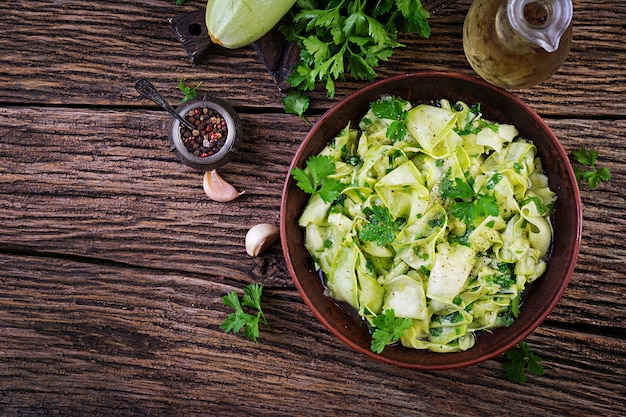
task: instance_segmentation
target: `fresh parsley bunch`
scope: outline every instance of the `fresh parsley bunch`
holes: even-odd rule
[[[363,0],[299,0],[285,19],[280,28],[286,38],[297,42],[301,53],[300,61],[293,68],[287,80],[294,87],[303,91],[313,90],[317,82],[324,83],[328,97],[333,98],[335,93],[335,81],[344,80],[346,71],[356,79],[372,81],[376,75],[374,68],[391,57],[395,48],[405,46],[397,41],[398,33],[417,33],[427,39],[430,35],[428,20],[431,14],[423,8],[420,0],[379,0],[375,2]]]

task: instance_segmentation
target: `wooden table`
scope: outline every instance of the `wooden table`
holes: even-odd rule
[[[576,271],[565,294],[552,314],[526,341],[542,359],[546,374],[519,385],[506,381],[501,368],[502,357],[463,370],[423,372],[388,366],[355,354],[318,323],[302,301],[287,272],[279,242],[255,259],[245,253],[244,237],[249,227],[260,222],[278,223],[282,187],[290,161],[309,128],[298,116],[285,115],[280,104],[282,96],[253,49],[217,50],[205,64],[193,65],[169,26],[168,19],[204,7],[201,0],[189,0],[177,7],[174,0],[92,1],[71,0],[3,1],[0,5],[0,335],[0,416],[60,415],[232,416],[353,415],[399,416],[470,415],[614,416],[626,414],[625,250],[626,232],[626,1],[574,0],[574,41],[568,61],[549,82],[515,93],[542,115],[569,152],[584,146],[600,151],[598,164],[611,169],[611,182],[582,192],[584,220],[582,247]],[[212,202],[202,193],[202,174],[180,164],[165,143],[169,116],[134,91],[135,80],[149,77],[172,104],[180,102],[179,78],[231,102],[242,116],[245,137],[240,156],[219,172],[245,195],[228,204]],[[401,37],[406,46],[379,69],[378,78],[431,69],[473,74],[461,49],[462,24],[471,0],[462,0],[432,15],[432,38]],[[221,297],[252,282],[265,283],[264,310],[276,332],[263,331],[257,345],[239,335],[225,334],[219,326],[229,313]],[[334,102],[315,92],[309,118],[315,122]],[[338,84],[337,101],[367,83],[349,81]]]

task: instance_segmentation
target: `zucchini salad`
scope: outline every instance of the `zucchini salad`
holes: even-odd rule
[[[527,285],[541,276],[545,270],[553,233],[550,217],[556,198],[550,188],[531,138],[521,138],[516,127],[483,119],[480,106],[442,99],[433,104],[413,105],[400,97],[384,96],[371,105],[357,126],[347,125],[320,153],[309,158],[304,169],[294,168],[291,173],[300,188],[311,195],[298,221],[305,234],[305,244],[323,278],[327,295],[354,308],[370,327],[373,336],[372,349],[379,354],[386,345],[398,342],[407,347],[442,352],[469,350],[475,343],[476,333],[511,325],[519,313],[521,295]]]

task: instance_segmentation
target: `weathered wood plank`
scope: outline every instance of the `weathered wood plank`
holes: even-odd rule
[[[16,256],[0,255],[2,294],[0,345],[0,409],[4,415],[83,414],[176,416],[203,413],[214,415],[326,415],[338,412],[351,416],[374,412],[378,415],[518,415],[519,405],[524,404],[524,415],[619,415],[624,409],[625,393],[613,389],[626,379],[617,371],[626,365],[624,338],[592,336],[545,324],[527,339],[536,353],[543,357],[546,376],[532,378],[528,385],[515,385],[505,381],[497,359],[467,369],[443,372],[419,372],[388,366],[360,356],[340,344],[311,315],[293,289],[267,288],[263,303],[274,332],[263,331],[257,345],[238,335],[224,334],[218,326],[228,313],[220,298],[228,291],[241,289],[227,281],[208,278],[201,275],[141,269],[34,256]],[[347,397],[355,407],[344,408]],[[30,263],[26,273],[23,262]]]
[[[0,157],[4,165],[0,166],[0,249],[15,251],[37,251],[152,268],[200,273],[209,276],[226,276],[239,281],[268,280],[274,285],[291,287],[279,244],[274,244],[266,254],[253,259],[245,253],[244,240],[248,228],[259,222],[278,223],[281,191],[290,161],[308,128],[298,117],[278,114],[243,114],[245,138],[239,159],[219,170],[225,178],[246,194],[227,204],[210,201],[202,192],[201,173],[182,166],[167,149],[164,138],[168,116],[163,112],[34,108],[28,112],[20,108],[8,108],[0,114]],[[584,217],[583,242],[577,270],[562,302],[551,316],[552,320],[619,329],[624,323],[623,277],[626,273],[626,219],[623,214],[626,200],[626,171],[621,159],[626,153],[621,135],[626,127],[626,121],[595,120],[590,121],[547,119],[569,152],[582,146],[592,146],[600,152],[598,163],[611,169],[612,181],[596,191],[583,191]],[[285,129],[285,117],[290,118],[289,129]]]
[[[271,117],[244,115],[244,143],[241,150],[241,158],[220,170],[225,178],[245,193],[233,203],[224,204],[211,201],[202,191],[202,173],[183,166],[167,148],[165,138],[168,115],[160,112],[97,111],[33,109],[27,113],[18,108],[5,111],[0,116],[0,133],[4,138],[0,146],[3,164],[0,169],[1,223],[0,239],[2,246],[45,251],[140,264],[147,267],[173,268],[248,279],[248,274],[273,274],[284,267],[278,244],[271,248],[271,257],[251,258],[245,253],[244,238],[249,227],[261,222],[278,223],[281,191],[293,153],[308,127],[295,116],[292,131],[274,129],[286,116]],[[280,272],[277,279],[286,280],[285,272]]]
[[[239,107],[265,108],[269,105],[279,109],[282,97],[252,48],[247,47],[236,50],[217,49],[206,65],[193,66],[166,21],[182,12],[203,8],[203,2],[187,2],[184,7],[177,7],[173,2],[144,0],[131,2],[100,1],[97,7],[79,0],[24,2],[17,0],[9,0],[0,3],[0,12],[4,17],[0,23],[3,36],[0,40],[0,101],[7,103],[32,103],[78,105],[147,105],[146,101],[137,95],[133,88],[134,82],[143,77],[150,77],[172,102],[181,98],[176,86],[180,77],[191,83],[203,81],[206,88],[223,96]],[[605,116],[609,114],[626,114],[626,103],[621,99],[626,92],[626,31],[622,23],[626,18],[626,3],[575,0],[575,36],[571,53],[566,63],[554,78],[536,88],[518,91],[540,113],[558,115]],[[473,74],[463,55],[462,42],[462,24],[471,0],[462,0],[436,12],[431,20],[432,36],[427,40],[406,36],[399,39],[408,46],[399,50],[379,71],[380,78],[407,72],[429,70],[456,71]],[[337,99],[344,96],[367,83],[346,81],[338,86]],[[327,109],[332,103],[321,90],[314,94],[313,108],[319,110]]]

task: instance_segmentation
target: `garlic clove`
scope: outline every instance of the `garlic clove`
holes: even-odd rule
[[[246,235],[245,244],[247,253],[251,256],[257,256],[260,254],[275,242],[278,238],[280,233],[279,229],[275,224],[263,223],[262,224],[258,224],[249,229]]]
[[[216,170],[206,171],[203,178],[203,188],[207,196],[213,200],[219,202],[228,202],[233,200],[245,192],[238,191],[229,183],[219,176]]]

